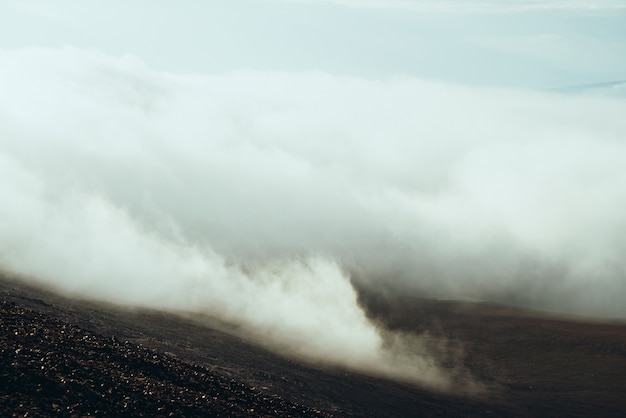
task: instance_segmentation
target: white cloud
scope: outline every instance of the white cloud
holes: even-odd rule
[[[423,296],[492,300],[575,313],[625,317],[626,221],[622,209],[626,204],[626,101],[614,99],[455,86],[403,77],[383,82],[324,74],[245,71],[211,76],[182,76],[155,72],[131,56],[115,58],[97,52],[68,48],[61,50],[34,49],[0,52],[0,251],[2,266],[40,278],[63,290],[126,303],[209,312],[240,323],[257,336],[275,335],[274,344],[305,357],[320,355],[356,368],[379,363],[378,373],[396,373],[407,368],[386,358],[380,348],[381,338],[358,305],[351,279],[360,288],[383,288]],[[416,368],[438,378],[437,370],[422,358]]]
[[[569,265],[574,276],[580,276],[578,264],[602,269],[606,260],[619,259],[622,218],[617,210],[624,202],[624,102],[606,99],[455,87],[408,78],[380,82],[316,73],[237,72],[218,76],[177,76],[155,73],[134,58],[114,59],[102,54],[73,49],[60,51],[36,50],[2,53],[2,151],[9,159],[21,162],[31,176],[43,178],[50,193],[63,195],[66,191],[97,194],[114,206],[126,208],[145,228],[157,230],[159,234],[182,236],[186,242],[211,245],[218,252],[256,259],[322,253],[372,269],[400,258],[413,280],[438,293],[441,281],[453,280],[455,295],[477,291],[462,280],[461,272],[446,271],[457,257],[468,257],[475,264],[515,263],[520,253]],[[479,260],[481,247],[487,249],[502,239],[510,241],[512,252],[495,261]],[[608,289],[622,285],[618,279],[596,290],[611,298]],[[422,280],[419,265],[441,271]],[[486,285],[493,277],[483,274]]]

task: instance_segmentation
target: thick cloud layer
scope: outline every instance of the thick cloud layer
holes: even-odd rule
[[[207,312],[241,324],[257,338],[274,337],[271,344],[296,355],[325,359],[353,367],[375,367],[378,373],[410,374],[417,368],[422,376],[443,379],[428,358],[399,359],[381,349],[382,339],[358,305],[356,289],[405,292],[426,297],[490,300],[570,313],[626,317],[626,215],[626,103],[623,99],[461,87],[408,78],[374,81],[312,73],[236,72],[219,75],[174,75],[154,72],[131,56],[113,58],[96,52],[70,49],[0,51],[0,263],[6,268],[32,275],[62,290],[123,303]]]

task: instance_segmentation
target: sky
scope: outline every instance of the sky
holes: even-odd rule
[[[596,318],[626,318],[626,215],[626,13],[626,3],[617,1],[472,1],[232,0],[225,2],[179,1],[4,1],[0,6],[0,267],[68,294],[130,305],[208,314],[237,325],[251,339],[286,354],[441,388],[449,387],[463,375],[466,389],[471,379],[460,365],[453,378],[438,365],[443,353],[430,353],[418,339],[410,340],[377,327],[358,300],[363,291],[416,297],[494,302]]]
[[[338,0],[240,0],[211,2],[188,0],[178,2],[137,0],[130,3],[117,0],[107,2],[64,0],[52,2],[41,0],[3,0],[0,4],[0,48],[19,48],[28,46],[93,48],[116,57],[130,52],[155,69],[179,73],[214,73],[242,69],[293,71],[322,71],[340,75],[380,78],[404,75],[458,83],[538,88],[555,88],[625,79],[626,58],[623,52],[626,39],[626,2],[618,0],[590,1],[504,1]]]

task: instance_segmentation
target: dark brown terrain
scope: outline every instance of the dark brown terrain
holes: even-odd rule
[[[454,349],[454,361],[470,371],[489,390],[475,397],[438,393],[411,385],[335,369],[310,366],[285,358],[253,344],[211,318],[189,318],[148,310],[130,310],[115,306],[68,299],[4,277],[0,281],[0,323],[2,328],[0,367],[0,416],[17,416],[359,416],[384,417],[435,416],[535,416],[626,417],[626,325],[559,318],[496,305],[395,298],[393,304],[371,297],[363,299],[369,315],[388,329],[417,334],[428,331],[428,335]]]

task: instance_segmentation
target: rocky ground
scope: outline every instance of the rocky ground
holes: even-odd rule
[[[107,338],[41,313],[17,305],[13,302],[1,301],[0,306],[0,324],[3,332],[0,344],[2,355],[0,359],[0,416],[150,416],[222,416],[226,417],[261,416],[319,417],[327,414],[285,400],[278,396],[263,394],[251,387],[227,376],[179,360],[173,357],[115,337]]]
[[[423,388],[336,369],[315,367],[287,359],[249,342],[208,318],[187,318],[155,311],[122,309],[116,306],[68,299],[6,278],[0,278],[0,416],[15,416],[260,416],[297,417],[304,416],[425,417],[544,416],[617,417],[626,416],[626,325],[553,318],[502,307],[434,301],[396,300],[392,305],[374,298],[362,301],[370,314],[386,328],[418,334],[426,330],[434,338],[440,337],[462,349],[461,361],[479,380],[489,386],[489,393],[474,398],[433,392]]]

